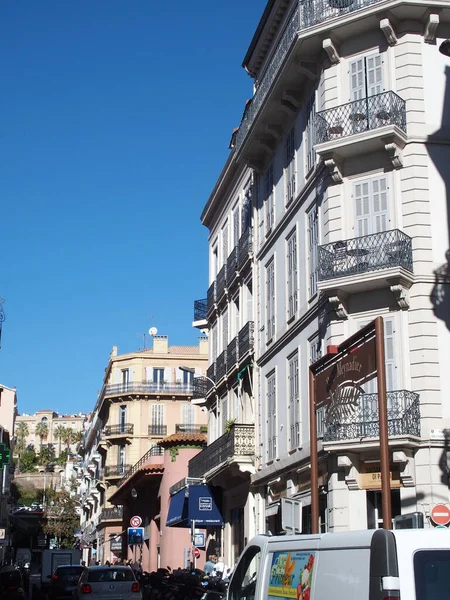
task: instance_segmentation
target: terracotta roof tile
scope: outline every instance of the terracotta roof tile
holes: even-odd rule
[[[168,436],[159,442],[158,441],[158,445],[162,447],[169,447],[173,445],[182,443],[187,444],[191,444],[195,445],[202,444],[207,442],[207,435],[198,433],[175,433]]]

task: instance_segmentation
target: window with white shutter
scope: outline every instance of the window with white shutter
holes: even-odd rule
[[[288,299],[287,310],[287,319],[289,320],[294,317],[297,312],[298,306],[298,266],[297,243],[297,232],[294,230],[287,240],[287,295]]]
[[[276,384],[275,371],[266,378],[267,392],[267,457],[269,461],[276,459],[277,447],[276,422]]]
[[[190,404],[186,404],[184,405],[183,406],[183,413],[182,417],[184,426],[191,427],[194,425],[194,407]]]
[[[390,317],[383,317],[384,325],[385,362],[386,378],[386,388],[387,392],[396,390],[395,345],[395,325],[394,318]],[[365,383],[363,387],[366,393],[377,393],[377,381],[376,377]],[[358,323],[358,329],[363,328],[371,322],[369,319]]]
[[[307,213],[307,225],[308,229],[307,233],[308,243],[308,253],[309,275],[309,294],[311,298],[317,291],[318,269],[318,249],[319,237],[318,214],[318,209],[316,205]]]
[[[228,311],[229,310],[225,309],[222,316],[222,351],[226,351],[229,340],[228,337]]]
[[[217,329],[217,323],[216,323],[212,326],[211,333],[211,338],[212,342],[211,344],[212,348],[212,352],[211,357],[214,363],[217,358],[218,354],[218,350]]]
[[[274,260],[273,258],[266,267],[266,331],[267,329],[266,335],[268,341],[272,339],[275,333],[275,269]]]
[[[299,386],[299,365],[298,352],[297,352],[288,359],[288,389],[290,432],[289,439],[290,449],[294,449],[300,447],[300,409]]]
[[[226,264],[229,252],[228,249],[228,222],[226,222],[222,230],[222,265]]]
[[[355,229],[356,237],[361,237],[376,233],[380,233],[389,229],[388,205],[388,190],[387,179],[384,175],[383,177],[373,178],[354,183],[353,191],[355,207]]]
[[[290,203],[295,197],[296,185],[295,160],[295,131],[293,127],[287,135],[285,143],[285,177],[286,199],[286,205]]]
[[[306,108],[306,126],[305,130],[306,138],[306,164],[308,173],[314,167],[316,160],[316,154],[314,148],[314,127],[316,111],[315,92],[314,93],[308,102]]]
[[[310,364],[317,362],[322,356],[322,341],[318,333],[313,337],[309,340],[310,360]]]
[[[364,99],[374,95],[379,94],[385,91],[384,85],[383,68],[383,55],[378,53],[376,54],[359,58],[350,62],[350,100],[353,101]]]
[[[165,435],[164,426],[164,406],[161,404],[152,404],[152,426],[151,430],[153,435]]]
[[[221,415],[222,429],[222,433],[226,432],[226,427],[228,419],[228,406],[227,397],[226,395],[222,397],[221,402]]]
[[[233,210],[233,216],[232,214],[233,222],[233,247],[236,247],[239,241],[240,233],[240,227],[239,229],[240,222],[240,218],[239,203],[237,203]]]
[[[274,224],[274,195],[273,172],[273,163],[271,163],[268,168],[265,175],[265,195],[266,203],[265,201],[266,227],[266,235],[271,231]]]

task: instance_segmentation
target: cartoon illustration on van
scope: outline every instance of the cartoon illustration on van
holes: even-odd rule
[[[298,551],[288,552],[274,552],[271,566],[268,593],[268,598],[275,600],[282,598],[293,600],[310,600],[311,586],[313,571],[315,553]]]

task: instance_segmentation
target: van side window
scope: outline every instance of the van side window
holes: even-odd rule
[[[229,600],[254,600],[257,577],[259,569],[261,554],[261,548],[258,546],[250,546],[241,558],[231,581],[229,591]]]

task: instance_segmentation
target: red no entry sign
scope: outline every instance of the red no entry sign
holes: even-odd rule
[[[132,528],[137,528],[141,526],[142,522],[142,520],[140,516],[133,516],[130,520],[130,524]]]
[[[196,559],[199,559],[200,557],[200,550],[196,547],[194,548],[193,549],[193,554]]]
[[[439,505],[434,506],[431,512],[431,518],[436,525],[447,525],[450,521],[450,509],[446,506],[442,504],[437,504]]]

